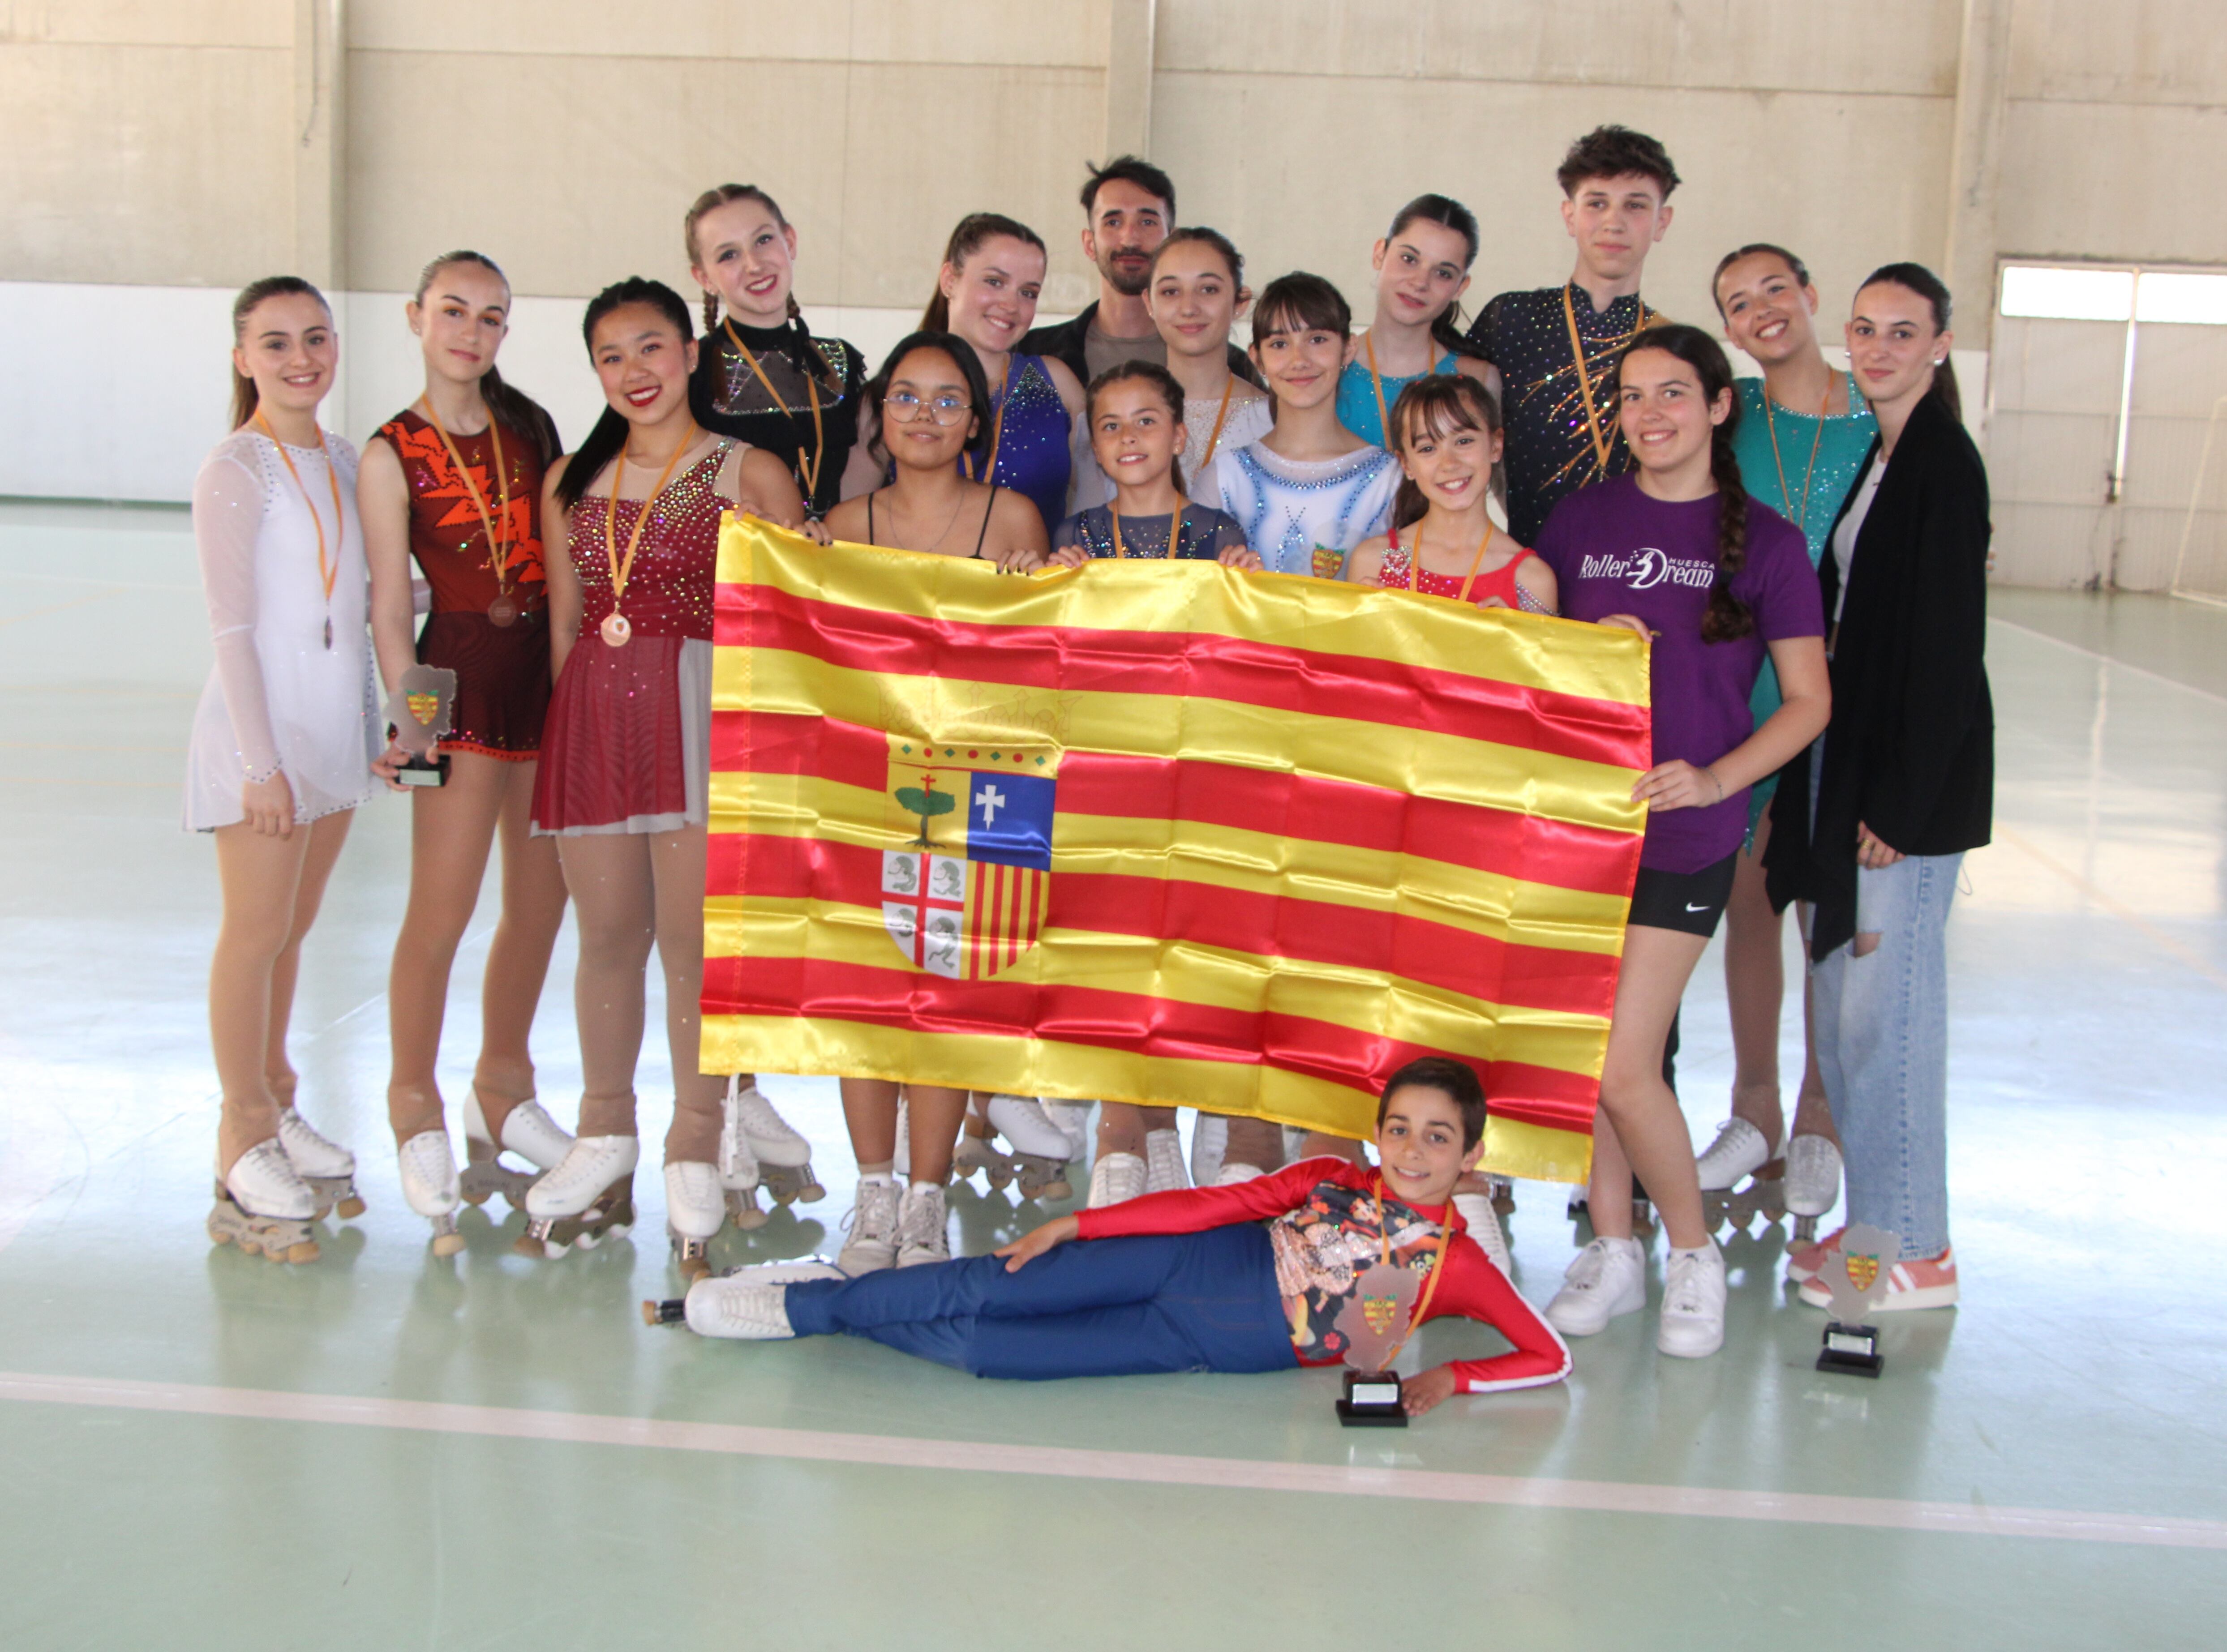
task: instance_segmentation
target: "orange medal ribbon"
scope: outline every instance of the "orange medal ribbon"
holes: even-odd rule
[[[808,462],[799,451],[798,470],[807,507],[814,498],[825,456],[825,437],[816,378],[810,372],[801,372],[807,386],[812,415],[815,447]],[[722,317],[726,335],[756,375],[775,410],[788,412],[786,399],[776,391],[757,359],[738,335],[731,317]]]
[[[322,519],[284,443],[278,438],[259,405],[252,418],[278,450],[312,519],[316,533],[318,564],[327,609],[322,641],[327,651],[334,646],[330,607],[337,575],[337,555],[329,553]],[[321,428],[318,431],[318,450],[326,462],[335,514],[336,532],[344,535],[344,511],[336,473]]]
[[[1196,462],[1193,477],[1202,475],[1213,460],[1228,414],[1235,378],[1234,373],[1227,376],[1216,417],[1203,452]]]
[[[642,504],[628,539],[622,560],[617,548],[615,523],[625,462],[624,443],[615,458],[611,491],[608,503],[604,536],[613,592],[613,610],[603,621],[599,630],[606,644],[615,647],[624,647],[630,639],[632,628],[619,609],[647,521],[680,457],[692,447],[699,431],[692,420],[688,433],[676,447]]]
[[[1598,479],[1606,480],[1609,475],[1610,440],[1604,437],[1594,400],[1583,343],[1577,325],[1572,294],[1573,283],[1565,284],[1561,295],[1575,369],[1579,381],[1587,424],[1596,456]],[[1633,327],[1622,343],[1626,347],[1645,327],[1649,313],[1643,301],[1636,300],[1637,309]]]
[[[498,625],[507,625],[516,618],[517,604],[509,597],[507,574],[513,559],[507,558],[495,525],[497,520],[467,467],[457,447],[433,409],[429,397],[421,397],[418,403],[442,442],[482,522],[492,567],[498,582],[498,597],[489,609],[489,617]],[[511,497],[510,481],[501,438],[499,422],[488,409],[488,433],[493,448],[502,523],[507,530],[510,520]]]

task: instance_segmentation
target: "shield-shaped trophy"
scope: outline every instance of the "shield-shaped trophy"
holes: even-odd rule
[[[1345,1388],[1335,1408],[1343,1426],[1407,1427],[1401,1378],[1388,1368],[1408,1336],[1419,1287],[1417,1273],[1409,1268],[1379,1263],[1365,1270],[1333,1325],[1347,1337]]]
[[[450,772],[450,757],[437,749],[439,738],[450,731],[457,679],[454,670],[418,664],[409,667],[402,673],[386,709],[386,718],[394,730],[393,743],[411,756],[398,770],[396,779],[405,786],[443,786]]]
[[[1884,1297],[1899,1255],[1899,1237],[1866,1224],[1853,1224],[1843,1232],[1840,1249],[1829,1255],[1820,1275],[1830,1295],[1830,1316],[1815,1368],[1820,1371],[1879,1377],[1883,1368],[1883,1358],[1877,1350],[1877,1329],[1863,1322],[1869,1311]]]

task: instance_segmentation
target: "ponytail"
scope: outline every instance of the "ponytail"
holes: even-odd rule
[[[268,298],[297,294],[313,298],[324,309],[329,321],[332,312],[329,303],[316,287],[302,277],[287,275],[266,277],[249,284],[237,294],[232,311],[235,348],[244,343],[247,322],[253,310]],[[236,430],[246,424],[256,415],[260,392],[252,379],[240,373],[235,363],[232,367],[231,428]]]

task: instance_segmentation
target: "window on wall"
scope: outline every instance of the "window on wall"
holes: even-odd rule
[[[2015,583],[2158,590],[2215,596],[2227,593],[2227,270],[2013,260],[2000,265],[1994,340],[1989,364],[1989,463],[1997,482],[2000,576]]]

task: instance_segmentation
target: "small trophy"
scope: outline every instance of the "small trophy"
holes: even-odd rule
[[[1407,1427],[1401,1378],[1389,1368],[1408,1336],[1418,1287],[1417,1275],[1411,1269],[1379,1263],[1362,1273],[1353,1294],[1333,1323],[1348,1341],[1343,1397],[1336,1403],[1337,1413],[1343,1426]]]
[[[1885,1362],[1877,1350],[1878,1330],[1862,1322],[1866,1313],[1884,1297],[1899,1256],[1898,1236],[1865,1224],[1854,1224],[1844,1231],[1840,1249],[1829,1255],[1819,1277],[1831,1294],[1830,1316],[1815,1368],[1818,1371],[1879,1377]]]
[[[405,786],[444,786],[450,769],[450,757],[437,750],[438,738],[450,731],[457,677],[453,670],[419,664],[410,667],[402,674],[386,709],[386,718],[394,730],[393,742],[411,756],[399,769],[395,778]]]

